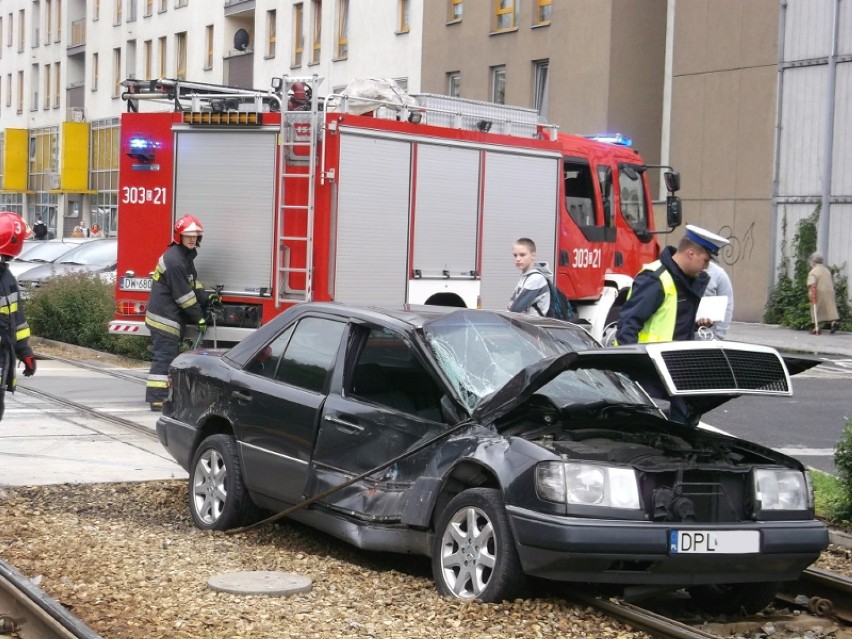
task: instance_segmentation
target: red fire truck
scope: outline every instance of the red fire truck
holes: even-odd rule
[[[196,261],[200,281],[221,293],[224,306],[207,338],[227,342],[238,340],[291,305],[304,301],[336,301],[366,305],[434,304],[504,309],[518,277],[510,252],[515,239],[526,236],[535,239],[539,259],[550,262],[557,286],[567,294],[597,337],[601,337],[634,273],[658,256],[647,170],[665,168],[668,225],[680,224],[679,179],[669,167],[651,167],[629,146],[558,133],[555,126],[540,123],[535,110],[428,94],[408,96],[396,89],[318,97],[319,78],[275,78],[269,91],[254,91],[174,80],[125,81],[128,111],[122,115],[119,193],[119,241],[115,320],[109,325],[112,334],[145,335],[144,316],[154,266],[170,241],[174,220],[187,212],[200,217],[206,230]],[[311,96],[308,104],[295,104],[287,98],[294,85]]]

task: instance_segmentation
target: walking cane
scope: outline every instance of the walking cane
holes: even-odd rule
[[[819,322],[818,323],[817,308],[816,303],[813,303],[812,305],[814,325],[815,325],[814,332],[815,335],[820,335]]]

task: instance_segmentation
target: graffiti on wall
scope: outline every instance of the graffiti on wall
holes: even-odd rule
[[[744,234],[740,235],[736,235],[733,228],[727,225],[720,228],[717,234],[727,239],[730,243],[719,251],[719,260],[730,266],[742,261],[746,261],[750,259],[755,246],[754,233],[754,228],[755,224],[753,221],[747,228]]]

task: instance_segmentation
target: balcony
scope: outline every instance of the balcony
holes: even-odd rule
[[[249,15],[253,16],[255,11],[255,0],[225,0],[224,7],[224,16],[235,16],[240,15],[244,16]]]
[[[84,19],[76,20],[71,23],[71,37],[67,49],[67,56],[73,56],[85,54],[86,22],[85,17]]]

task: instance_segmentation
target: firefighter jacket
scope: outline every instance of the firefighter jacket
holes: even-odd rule
[[[703,270],[696,278],[687,276],[672,258],[675,252],[674,247],[667,247],[656,262],[646,264],[636,277],[630,294],[620,313],[616,340],[619,345],[650,342],[658,342],[678,340],[690,340],[694,338],[696,316],[699,304],[709,281],[709,275]]]
[[[197,324],[203,319],[209,295],[198,281],[194,261],[198,251],[194,249],[190,250],[181,244],[173,243],[159,259],[152,277],[153,281],[145,321],[149,329],[172,335],[179,339],[186,324]]]
[[[0,382],[7,390],[14,391],[16,383],[16,364],[19,359],[33,355],[33,351],[29,344],[29,339],[31,332],[24,313],[23,304],[16,279],[8,269],[6,262],[0,264]]]

